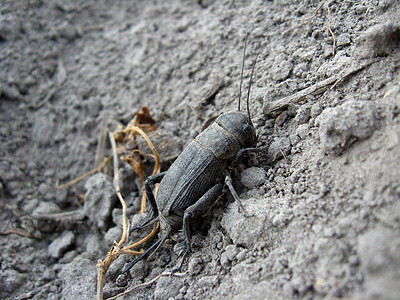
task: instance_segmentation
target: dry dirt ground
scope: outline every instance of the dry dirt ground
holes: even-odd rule
[[[119,124],[126,125],[143,106],[148,106],[158,128],[153,142],[162,154],[162,169],[166,170],[181,151],[201,130],[204,120],[237,107],[244,40],[248,36],[243,95],[246,91],[257,49],[261,48],[250,97],[250,110],[259,138],[260,153],[247,159],[234,173],[234,185],[251,217],[244,217],[226,191],[207,215],[192,223],[192,254],[184,265],[182,277],[161,277],[152,285],[135,290],[124,299],[273,299],[306,298],[398,299],[400,292],[400,5],[397,0],[349,1],[296,1],[292,0],[260,1],[75,1],[0,1],[0,115],[1,121],[0,182],[1,204],[0,219],[1,268],[0,299],[94,299],[96,295],[96,266],[98,259],[104,259],[112,245],[121,235],[121,207],[115,195],[112,178],[102,172],[64,190],[57,190],[55,185],[74,179],[95,167],[97,145],[106,119],[111,131]],[[133,256],[121,256],[110,268],[105,279],[104,296],[110,297],[155,277],[165,270],[170,270],[180,262],[172,241],[168,241],[153,256],[138,263],[127,276],[118,276]],[[129,220],[137,215],[141,193],[139,183],[130,166],[121,165],[121,188],[128,205]],[[145,235],[144,231],[132,234],[132,242]],[[105,154],[111,154],[108,144]]]

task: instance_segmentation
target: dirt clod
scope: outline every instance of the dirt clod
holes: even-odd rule
[[[377,111],[376,105],[363,101],[351,101],[337,107],[327,109],[318,117],[320,138],[322,147],[325,152],[337,155],[341,154],[343,150],[347,148],[356,141],[365,139],[371,136],[378,126]]]
[[[374,25],[366,30],[366,32],[361,35],[358,41],[358,47],[354,49],[354,53],[357,57],[364,58],[370,58],[378,56],[389,55],[394,51],[400,49],[400,24],[393,23],[392,21],[387,21],[386,23]]]
[[[75,237],[73,233],[74,232],[68,231],[66,232],[56,239],[49,245],[48,250],[49,255],[53,258],[60,258],[73,244]]]
[[[259,186],[265,183],[266,179],[266,173],[264,169],[257,167],[252,167],[242,171],[241,176],[241,181],[246,187],[251,189],[255,187]]]
[[[116,195],[109,177],[104,174],[100,173],[89,178],[85,185],[87,191],[85,195],[84,211],[86,216],[97,226],[101,229],[106,229],[107,223],[111,216],[111,212],[114,205],[117,199]]]

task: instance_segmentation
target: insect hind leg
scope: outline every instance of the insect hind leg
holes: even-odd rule
[[[173,272],[176,272],[180,270],[186,257],[191,253],[190,238],[190,230],[189,226],[190,224],[191,218],[204,212],[208,210],[213,203],[215,202],[222,191],[223,185],[222,183],[218,183],[210,189],[197,201],[192,205],[187,208],[184,213],[183,222],[183,226],[182,230],[184,235],[184,241],[180,242],[178,246],[181,251],[182,249],[181,255],[183,254],[182,260],[178,268],[174,269]]]

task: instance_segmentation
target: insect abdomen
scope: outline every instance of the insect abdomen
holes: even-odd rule
[[[171,211],[177,211],[184,210],[195,202],[207,191],[214,185],[221,172],[225,167],[223,163],[218,160],[213,153],[206,149],[195,141],[192,141],[184,150],[174,163],[170,167],[167,173],[161,182],[157,198],[158,209],[167,217]]]

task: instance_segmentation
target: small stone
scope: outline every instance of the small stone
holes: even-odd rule
[[[124,287],[128,284],[129,276],[126,272],[125,274],[120,274],[117,278],[115,282],[115,285],[119,287]]]
[[[237,261],[240,262],[244,260],[246,258],[248,251],[247,249],[243,249],[245,250],[240,251],[236,257]]]
[[[56,125],[55,116],[50,113],[46,114],[41,114],[34,117],[34,122],[32,127],[32,131],[31,135],[34,142],[41,146],[46,146],[50,145],[54,143],[54,138]]]
[[[247,188],[251,189],[255,187],[259,186],[265,183],[266,179],[266,173],[264,169],[257,167],[252,167],[242,171],[241,176],[241,180],[242,184],[246,186]]]
[[[66,188],[62,189],[57,189],[55,192],[55,197],[56,201],[61,207],[65,207],[68,206],[69,202],[69,190]]]
[[[297,111],[299,110],[299,105],[291,103],[288,106],[288,107],[287,111],[289,116],[294,117],[297,115]]]
[[[104,231],[107,227],[107,223],[110,218],[112,209],[116,201],[116,194],[113,187],[109,177],[102,173],[99,173],[89,178],[85,185],[85,187],[87,190],[85,197],[84,211],[86,216],[97,226]]]
[[[322,105],[318,102],[316,103],[314,103],[311,107],[310,112],[310,116],[314,118],[321,114],[322,110]]]
[[[309,128],[308,124],[303,124],[299,126],[296,131],[297,135],[302,139],[305,139],[309,132]]]
[[[64,65],[62,61],[60,60],[58,64],[57,71],[56,79],[59,84],[63,84],[66,81],[67,77],[66,71]]]
[[[293,218],[292,214],[291,214],[287,212],[283,212],[274,216],[272,220],[272,225],[276,227],[284,226],[285,225]]]
[[[54,258],[59,258],[71,247],[74,242],[75,237],[73,233],[70,231],[66,232],[56,239],[49,245],[48,250],[49,255]]]
[[[280,114],[276,119],[275,122],[277,126],[282,126],[284,123],[288,118],[288,113],[286,110]]]
[[[114,208],[112,211],[112,217],[113,223],[117,225],[122,226],[123,222],[123,218],[122,209],[120,208]]]
[[[93,257],[100,256],[103,254],[102,249],[102,244],[99,238],[94,234],[93,234],[89,236],[86,241],[86,252],[93,256]]]
[[[39,204],[39,200],[37,199],[29,199],[28,201],[27,199],[23,206],[23,211],[27,213],[31,213],[37,208]]]
[[[294,146],[300,141],[300,137],[296,134],[291,134],[289,138],[290,140],[291,145]]]
[[[28,280],[27,276],[9,268],[8,269],[4,268],[1,273],[0,275],[1,285],[2,285],[1,290],[1,294],[3,297],[8,294],[11,297],[7,297],[3,298],[3,299],[7,298],[12,299],[12,295],[15,296],[15,292],[19,287],[24,286]]]
[[[90,99],[92,100],[88,100],[86,104],[87,106],[88,112],[91,117],[95,117],[98,116],[99,112],[100,112],[101,108],[102,107],[100,102],[99,101],[95,99]]]
[[[74,25],[67,23],[69,22],[64,22],[58,29],[59,35],[62,38],[64,38],[70,41],[72,41],[79,36],[79,31]]]
[[[268,148],[268,152],[269,158],[273,161],[275,161],[281,158],[285,155],[288,154],[291,149],[290,139],[283,137],[275,139],[275,141],[271,143],[270,147]]]
[[[350,256],[348,260],[350,265],[355,266],[359,265],[359,259],[357,255],[354,255]]]
[[[349,36],[347,34],[343,34],[339,36],[336,42],[336,45],[339,47],[347,46],[351,44],[351,40]]]
[[[188,265],[188,269],[190,274],[192,275],[196,275],[200,273],[203,268],[203,263],[204,263],[200,258],[194,257],[189,261]]]
[[[311,107],[308,105],[303,105],[299,107],[296,114],[295,119],[294,119],[297,124],[302,124],[307,123],[310,118],[310,113]]]
[[[285,59],[276,59],[276,61],[273,66],[271,70],[270,69],[271,78],[276,81],[282,81],[289,77],[290,72],[293,68],[293,64],[287,60]]]
[[[3,86],[2,86],[0,91],[0,95],[4,96],[7,99],[12,100],[14,101],[22,99],[22,97],[15,85],[5,85]]]
[[[246,205],[245,207],[246,211],[251,217],[249,218],[245,216],[239,211],[236,203],[232,202],[228,207],[221,221],[222,226],[233,243],[233,244],[243,246],[247,248],[253,247],[256,241],[260,239],[269,229],[270,225],[267,221],[267,214],[265,214],[266,206],[265,202],[251,198],[251,199],[246,200]],[[243,234],[244,231],[247,234]],[[228,259],[227,255],[225,259]]]
[[[228,266],[230,262],[227,256],[226,252],[223,252],[220,257],[220,262],[222,266],[226,267]]]
[[[228,245],[225,250],[226,255],[229,261],[234,261],[239,252],[238,247],[235,245]]]
[[[104,237],[104,239],[107,244],[111,244],[115,241],[119,240],[121,238],[122,234],[122,229],[120,226],[116,226],[109,229]]]
[[[135,179],[136,177],[134,172],[133,171],[132,166],[127,163],[122,163],[119,169],[119,183],[121,191],[123,194],[127,194],[135,190],[137,190],[137,184],[135,183]]]
[[[323,232],[323,236],[329,238],[331,238],[335,236],[335,230],[332,228],[325,228]]]
[[[47,215],[49,214],[61,212],[61,210],[58,205],[52,202],[40,202],[38,206],[33,212],[32,214],[35,216],[42,215]]]
[[[397,131],[393,130],[388,130],[387,135],[387,139],[386,137],[387,143],[387,149],[390,150],[397,148],[400,143],[399,133]]]
[[[364,273],[365,290],[359,292],[362,293],[355,298],[366,299],[397,299],[400,292],[400,287],[398,279],[400,275],[400,240],[398,231],[383,226],[379,226],[370,230],[358,237],[357,252],[359,259],[360,270]]]

